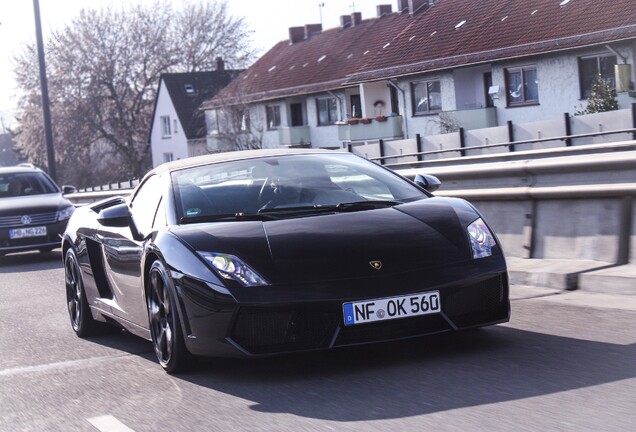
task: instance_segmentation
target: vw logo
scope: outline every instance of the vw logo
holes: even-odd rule
[[[31,224],[32,220],[31,216],[25,215],[23,216],[22,216],[20,220],[23,225],[27,225]]]
[[[373,260],[375,261],[370,261],[369,263],[373,269],[378,270],[380,270],[382,267],[382,262],[378,260]]]

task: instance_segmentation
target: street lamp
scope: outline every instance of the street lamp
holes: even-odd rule
[[[48,173],[53,180],[57,181],[55,165],[55,155],[51,122],[50,105],[44,53],[44,49],[41,24],[39,4],[39,0],[33,0],[34,13],[36,29],[36,38],[38,53],[42,99],[43,115],[47,153],[48,165]]]

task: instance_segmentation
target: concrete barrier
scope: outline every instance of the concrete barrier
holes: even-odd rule
[[[443,183],[435,195],[466,198],[482,212],[498,235],[511,266],[511,280],[515,283],[541,284],[555,288],[574,289],[584,285],[582,281],[587,274],[622,266],[622,274],[636,274],[636,222],[634,218],[636,187],[636,141],[595,146],[588,151],[584,148],[532,151],[500,158],[476,157],[456,165],[450,161],[418,164],[418,168],[397,168],[398,173],[410,178],[423,172],[437,176]],[[636,293],[636,279],[626,279],[616,290]],[[590,282],[588,288],[600,284],[598,276],[596,282]]]

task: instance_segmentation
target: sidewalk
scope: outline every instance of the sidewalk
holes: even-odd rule
[[[509,257],[507,259],[509,276],[511,285],[534,287],[541,287],[558,291],[573,290],[609,294],[636,296],[636,265],[631,264],[617,266],[612,263],[586,260],[528,259]]]

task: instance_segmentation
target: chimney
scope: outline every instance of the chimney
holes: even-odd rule
[[[340,16],[340,27],[343,29],[351,26],[352,24],[352,20],[350,15],[344,15]]]
[[[429,0],[408,0],[408,4],[409,12],[412,15],[422,10],[422,11],[428,9],[430,3]]]
[[[304,40],[305,34],[305,28],[303,27],[290,27],[289,30],[289,38],[290,44],[294,44],[303,40]]]
[[[322,32],[322,24],[306,24],[304,28],[305,34],[305,38],[308,39],[312,36],[314,35]]]
[[[354,27],[359,24],[360,24],[362,20],[362,16],[361,12],[353,12],[351,15],[352,26]]]
[[[222,57],[217,57],[215,58],[216,66],[216,71],[224,71],[225,69],[224,61],[223,61]]]
[[[377,17],[381,17],[385,15],[388,15],[392,13],[392,7],[389,3],[389,5],[377,5],[376,9],[377,11]]]

